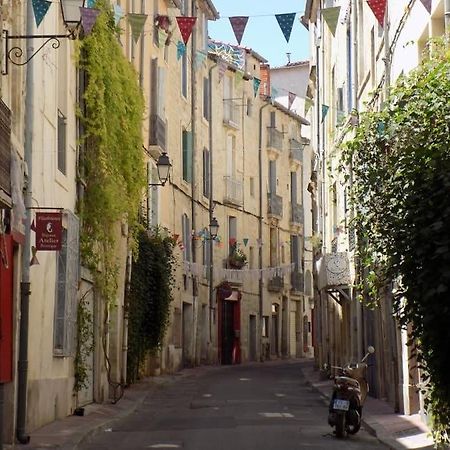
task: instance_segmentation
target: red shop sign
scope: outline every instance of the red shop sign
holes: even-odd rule
[[[52,251],[61,250],[62,226],[62,213],[60,212],[55,213],[51,212],[36,212],[36,249],[39,251]]]

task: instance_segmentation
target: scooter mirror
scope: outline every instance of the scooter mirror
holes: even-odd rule
[[[367,351],[371,354],[373,354],[375,352],[375,348],[372,346],[368,346],[368,347]]]

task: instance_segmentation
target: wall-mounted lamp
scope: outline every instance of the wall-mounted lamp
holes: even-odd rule
[[[4,67],[2,69],[2,75],[7,75],[9,62],[19,67],[25,65],[50,42],[53,48],[56,49],[60,47],[60,39],[75,39],[75,31],[81,21],[81,13],[80,9],[84,4],[84,0],[61,0],[61,8],[63,20],[68,30],[68,34],[61,34],[21,35],[9,35],[9,30],[2,30],[4,46],[3,53],[5,57]],[[16,45],[10,48],[9,43],[10,40],[23,40],[27,41],[32,39],[41,39],[45,41],[30,55],[24,56],[24,49]]]
[[[170,169],[172,166],[169,159],[168,155],[164,151],[159,157],[156,164],[158,175],[160,182],[161,183],[149,183],[149,186],[164,186],[168,180],[169,179],[169,175]]]
[[[210,239],[215,240],[217,237],[219,226],[219,224],[216,218],[214,217],[213,217],[209,225]]]

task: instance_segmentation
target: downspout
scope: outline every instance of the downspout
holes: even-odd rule
[[[196,30],[194,29],[191,36],[191,124],[192,136],[191,143],[192,147],[191,152],[191,202],[192,230],[196,230],[195,207],[195,194],[196,190],[195,175],[196,177],[195,165],[196,157],[195,159],[196,147],[195,149],[197,117],[196,116],[196,106],[197,88],[196,77],[195,62],[197,35]],[[194,236],[191,236],[192,262],[196,263],[196,250]],[[197,0],[192,0],[191,5],[191,15],[196,17],[195,4]],[[194,297],[195,292],[193,292]]]
[[[214,204],[213,197],[213,184],[214,180],[213,173],[213,148],[212,105],[212,71],[217,65],[216,63],[209,68],[208,81],[209,97],[208,101],[209,117],[208,140],[209,138],[209,223],[211,224],[213,217]],[[211,344],[212,342],[212,330],[213,322],[215,322],[214,292],[214,259],[213,257],[214,241],[209,234],[209,239],[208,243],[209,247],[209,307],[210,311],[209,320],[209,338]]]
[[[259,181],[259,210],[258,233],[259,242],[258,249],[258,265],[260,271],[258,289],[259,287],[259,320],[260,330],[259,334],[260,340],[260,360],[263,361],[262,331],[263,319],[263,279],[262,275],[263,257],[262,241],[263,219],[263,198],[262,158],[262,110],[271,104],[267,102],[259,109],[259,144],[258,159]]]
[[[132,261],[132,253],[129,249],[127,257],[125,277],[125,297],[124,302],[123,325],[122,352],[122,366],[121,385],[124,386],[127,384],[127,367],[128,345],[128,325],[129,321],[128,306],[128,302],[130,297],[131,283]]]
[[[22,280],[20,284],[20,295],[21,299],[20,312],[19,347],[18,366],[18,384],[16,438],[22,444],[28,444],[30,440],[30,436],[26,434],[27,398],[28,354],[28,342],[30,287],[30,261],[32,198],[32,158],[33,144],[34,84],[34,60],[29,60],[27,67],[26,80],[25,115],[25,138],[24,160],[27,170],[27,177],[24,196],[24,201],[26,209],[26,217],[24,226],[25,240],[22,255]],[[34,18],[32,2],[28,0],[27,5],[27,12],[26,35],[33,35],[33,22]],[[29,45],[27,48],[27,55],[30,59],[34,52],[33,44],[33,40],[29,40]]]

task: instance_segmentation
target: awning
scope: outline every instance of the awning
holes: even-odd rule
[[[235,290],[233,290],[230,296],[224,299],[224,300],[233,301],[239,301],[239,291]]]

